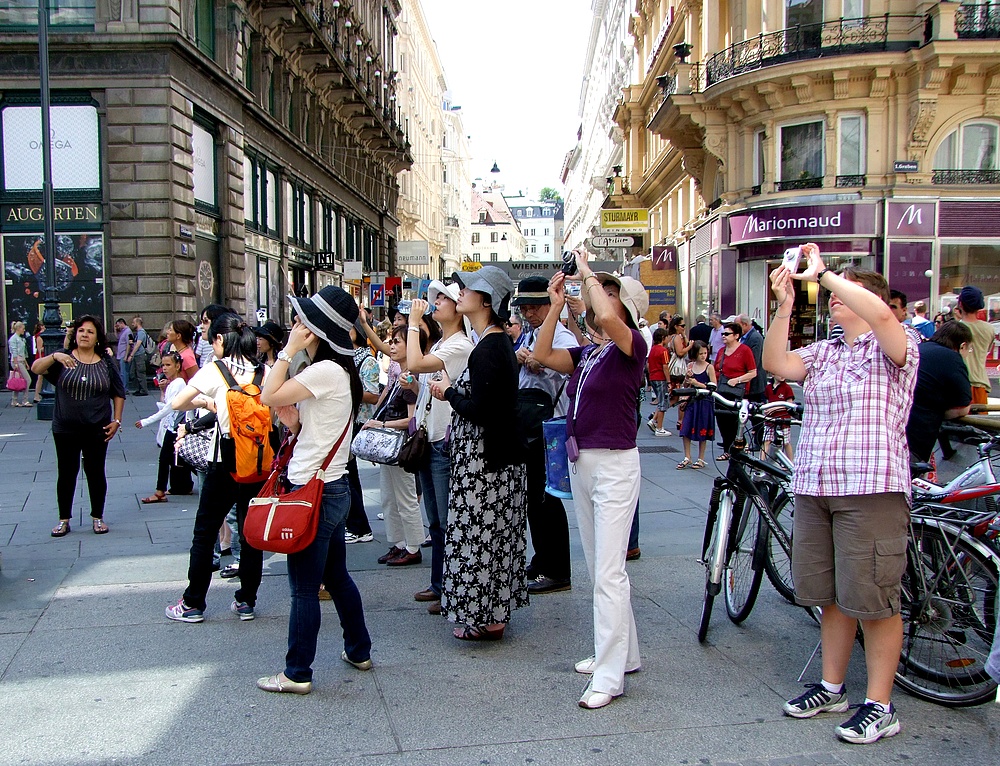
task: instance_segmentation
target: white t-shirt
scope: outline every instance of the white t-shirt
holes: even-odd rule
[[[350,379],[348,373],[332,359],[312,363],[293,378],[310,391],[314,396],[298,403],[299,415],[301,426],[288,467],[288,477],[290,482],[301,485],[311,480],[344,430],[352,420]],[[325,474],[325,482],[335,481],[346,473],[351,444],[351,433],[349,429]]]
[[[202,368],[192,378],[187,384],[214,400],[217,411],[218,429],[213,429],[210,456],[216,456],[215,436],[220,431],[225,437],[230,434],[231,425],[226,397],[229,387],[214,361]],[[238,384],[244,386],[252,382],[254,375],[254,368],[251,363],[228,357],[220,361],[227,366]],[[263,365],[263,377],[261,383],[261,389],[271,369]]]
[[[431,408],[426,421],[429,441],[436,442],[445,438],[452,416],[452,407],[447,401],[430,398],[429,385],[435,373],[424,373],[420,375],[421,383],[421,392],[415,410],[418,423],[429,398],[431,402]],[[464,333],[458,332],[446,339],[437,342],[428,353],[443,361],[445,371],[452,382],[456,381],[468,365],[468,359],[474,347],[473,343]]]

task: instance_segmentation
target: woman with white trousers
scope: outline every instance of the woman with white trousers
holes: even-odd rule
[[[630,530],[640,485],[640,462],[636,442],[636,404],[642,382],[647,348],[637,323],[648,308],[648,293],[638,280],[591,271],[585,251],[576,251],[576,264],[584,283],[583,296],[599,342],[572,349],[552,349],[555,326],[565,301],[564,274],[560,271],[551,279],[548,290],[552,308],[541,327],[534,353],[540,364],[572,376],[568,385],[567,452],[571,462],[570,479],[584,554],[594,589],[594,656],[575,664],[576,672],[592,676],[578,704],[587,709],[602,708],[624,692],[624,674],[639,670],[640,662],[636,627],[630,600],[630,582],[624,566]]]

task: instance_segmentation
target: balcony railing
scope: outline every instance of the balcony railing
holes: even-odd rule
[[[835,184],[837,188],[851,188],[864,187],[866,184],[866,177],[863,173],[859,175],[837,175]]]
[[[762,184],[758,184],[751,187],[750,196],[756,196],[762,194]]]
[[[823,176],[816,178],[803,178],[791,180],[784,180],[776,183],[776,191],[787,191],[809,189],[821,189],[823,185]]]
[[[963,184],[1000,184],[1000,170],[974,170],[952,169],[935,169],[932,173],[932,183],[944,185],[952,184],[956,185]]]
[[[801,25],[765,34],[736,44],[710,57],[705,63],[706,87],[746,72],[794,61],[840,55],[884,51],[890,48],[889,34],[890,18],[897,18],[886,13],[884,16],[846,19],[821,23]],[[901,43],[902,49],[918,46],[918,41]]]
[[[1000,7],[990,4],[962,4],[955,12],[954,20],[956,33],[959,39],[1000,39]]]

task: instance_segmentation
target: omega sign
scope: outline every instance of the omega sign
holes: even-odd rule
[[[876,236],[875,204],[843,204],[838,205],[806,205],[794,207],[762,208],[735,215],[729,216],[730,244],[736,244],[763,240],[817,238],[841,236]]]
[[[90,105],[51,106],[50,117],[50,144],[52,151],[52,167],[53,187],[60,190],[100,188],[100,164],[98,118],[96,108]],[[2,112],[4,179],[5,191],[38,190],[42,189],[42,150],[41,111],[39,106],[6,106]]]

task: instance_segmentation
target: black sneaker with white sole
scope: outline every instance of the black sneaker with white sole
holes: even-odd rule
[[[847,699],[846,686],[842,686],[841,693],[831,693],[821,684],[806,684],[807,691],[801,695],[785,703],[782,709],[785,715],[797,718],[809,718],[823,712],[844,712],[849,709],[849,704]]]
[[[890,737],[899,733],[901,729],[895,710],[891,704],[886,708],[879,704],[873,703],[864,703],[857,706],[855,714],[847,721],[835,728],[835,733],[840,739],[853,744],[871,744],[883,737]]]

